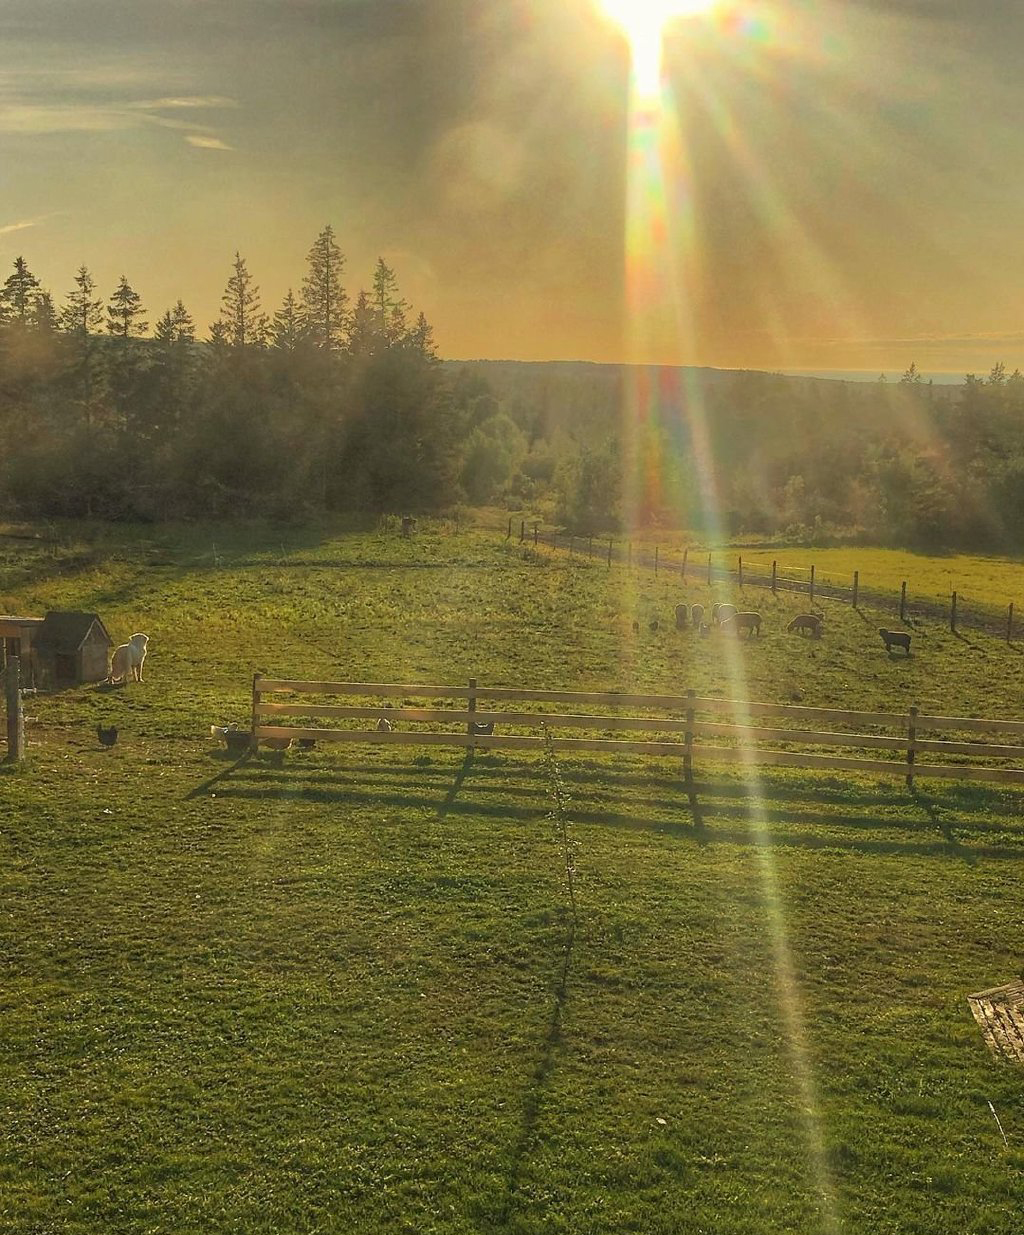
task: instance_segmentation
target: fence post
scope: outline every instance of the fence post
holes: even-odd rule
[[[557,531],[553,531],[552,536],[552,550],[555,551],[557,550]]]
[[[957,603],[958,597],[956,591],[953,590],[951,600],[950,623],[950,631],[956,633],[957,609]]]
[[[533,543],[536,548],[538,541],[538,535],[539,523],[535,521],[533,532]]]
[[[688,547],[684,549],[681,571],[682,580],[685,584],[686,579],[688,552]]]
[[[525,523],[525,519],[521,520],[521,524],[519,542],[523,543],[526,537]]]
[[[24,718],[21,691],[20,668],[20,657],[13,656],[8,659],[6,675],[7,743],[7,761],[11,763],[21,761],[24,757]]]
[[[906,781],[908,788],[912,789],[914,779],[916,720],[919,708],[915,705],[909,708],[908,725],[907,772]]]
[[[695,712],[693,704],[696,694],[695,690],[689,688],[686,693],[688,705],[685,714],[684,749],[684,757],[683,764],[684,780],[687,786],[691,786],[693,781],[692,752],[694,736],[693,729]]]
[[[852,602],[852,606],[855,610],[858,606],[859,582],[859,571],[855,570],[853,577]]]
[[[712,582],[712,556],[709,552],[708,558],[707,575],[707,583],[709,587]]]
[[[659,568],[659,547],[657,544],[655,548],[655,553],[654,564],[655,574],[657,575]]]
[[[810,604],[812,607],[814,603],[815,587],[815,566],[813,563],[810,568],[810,577],[809,594]]]
[[[1010,602],[1008,607],[1007,630],[1007,643],[1011,642],[1012,638],[1012,632],[1014,608],[1013,602]]]
[[[610,570],[612,563],[612,539],[613,538],[609,537],[607,559],[607,565]]]
[[[776,594],[777,590],[777,560],[773,560],[772,564],[771,587],[773,594]]]
[[[903,580],[901,587],[900,609],[899,614],[901,622],[905,621],[907,583]]]
[[[738,562],[738,584],[741,589],[743,586],[743,568],[742,557],[739,555]]]
[[[476,697],[477,679],[471,677],[468,682],[469,691],[467,702],[467,711],[474,714],[476,710]],[[467,722],[467,734],[471,737],[475,736],[475,722],[471,717]],[[468,749],[471,753],[475,748],[475,743],[470,742]]]
[[[258,683],[260,675],[254,673],[253,677],[252,696],[252,703],[251,736],[250,749],[254,751],[258,745],[258,740],[256,735],[256,731],[259,721],[258,715],[261,698],[261,694]]]

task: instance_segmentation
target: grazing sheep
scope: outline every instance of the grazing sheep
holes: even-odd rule
[[[907,655],[910,655],[911,634],[905,632],[891,631],[884,628],[879,628],[879,633],[886,646],[887,652],[891,653],[893,647],[902,647]]]
[[[733,615],[720,623],[720,629],[725,633],[738,635],[740,631],[746,630],[748,638],[754,633],[760,634],[762,619],[760,614],[752,612],[746,612]]]
[[[787,627],[787,631],[795,633],[809,632],[812,637],[820,639],[822,631],[822,616],[815,614],[800,614],[790,621]]]
[[[378,719],[376,728],[378,732],[393,732],[393,727],[392,722],[383,716]]]
[[[491,736],[494,734],[495,722],[491,721],[489,722],[473,722],[472,728],[474,736]]]
[[[736,616],[737,612],[736,606],[726,603],[721,603],[715,606],[717,610],[717,616],[713,613],[713,620],[720,624],[732,617]]]
[[[657,633],[659,626],[659,622],[657,618],[651,620],[649,625],[649,629],[651,633]]]
[[[677,604],[675,607],[675,625],[677,630],[684,629],[689,623],[689,606],[686,604]]]
[[[705,610],[703,605],[698,603],[691,606],[691,620],[694,627],[699,629],[703,621]]]

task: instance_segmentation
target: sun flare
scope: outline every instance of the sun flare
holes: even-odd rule
[[[708,13],[717,5],[718,0],[601,0],[602,7],[607,16],[621,26],[630,43],[635,75],[646,89],[656,83],[660,68],[661,48],[665,27],[676,20]]]

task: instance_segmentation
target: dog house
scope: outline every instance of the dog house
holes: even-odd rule
[[[35,634],[43,624],[44,618],[7,615],[0,615],[0,669],[5,668],[9,657],[18,657],[22,665],[25,681],[30,681],[33,659],[33,647]]]
[[[107,676],[109,655],[113,641],[98,615],[90,612],[47,612],[35,633],[33,662],[39,685],[52,689],[105,680]]]

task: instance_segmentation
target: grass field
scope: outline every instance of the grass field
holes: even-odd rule
[[[924,781],[913,797],[897,782],[773,773],[756,781],[701,768],[699,829],[672,763],[621,757],[561,761],[577,870],[578,922],[573,932],[549,774],[541,759],[487,754],[465,769],[460,755],[339,747],[233,763],[205,737],[210,722],[247,721],[252,671],[284,676],[674,691],[855,707],[1019,716],[1024,658],[1013,644],[920,622],[912,658],[886,657],[873,615],[830,606],[820,644],[782,633],[800,598],[750,593],[768,628],[733,664],[724,644],[671,630],[672,604],[712,598],[704,587],[506,547],[493,534],[427,524],[412,542],[386,532],[319,533],[262,529],[82,529],[55,542],[0,541],[0,609],[30,613],[57,606],[97,609],[118,640],[139,629],[152,635],[146,682],[115,691],[89,687],[28,699],[29,761],[0,771],[0,937],[5,977],[0,999],[0,1231],[29,1232],[709,1232],[1010,1233],[1024,1207],[1024,1076],[989,1058],[964,997],[1021,973],[1022,794]],[[118,745],[100,749],[95,723],[119,725]]]

